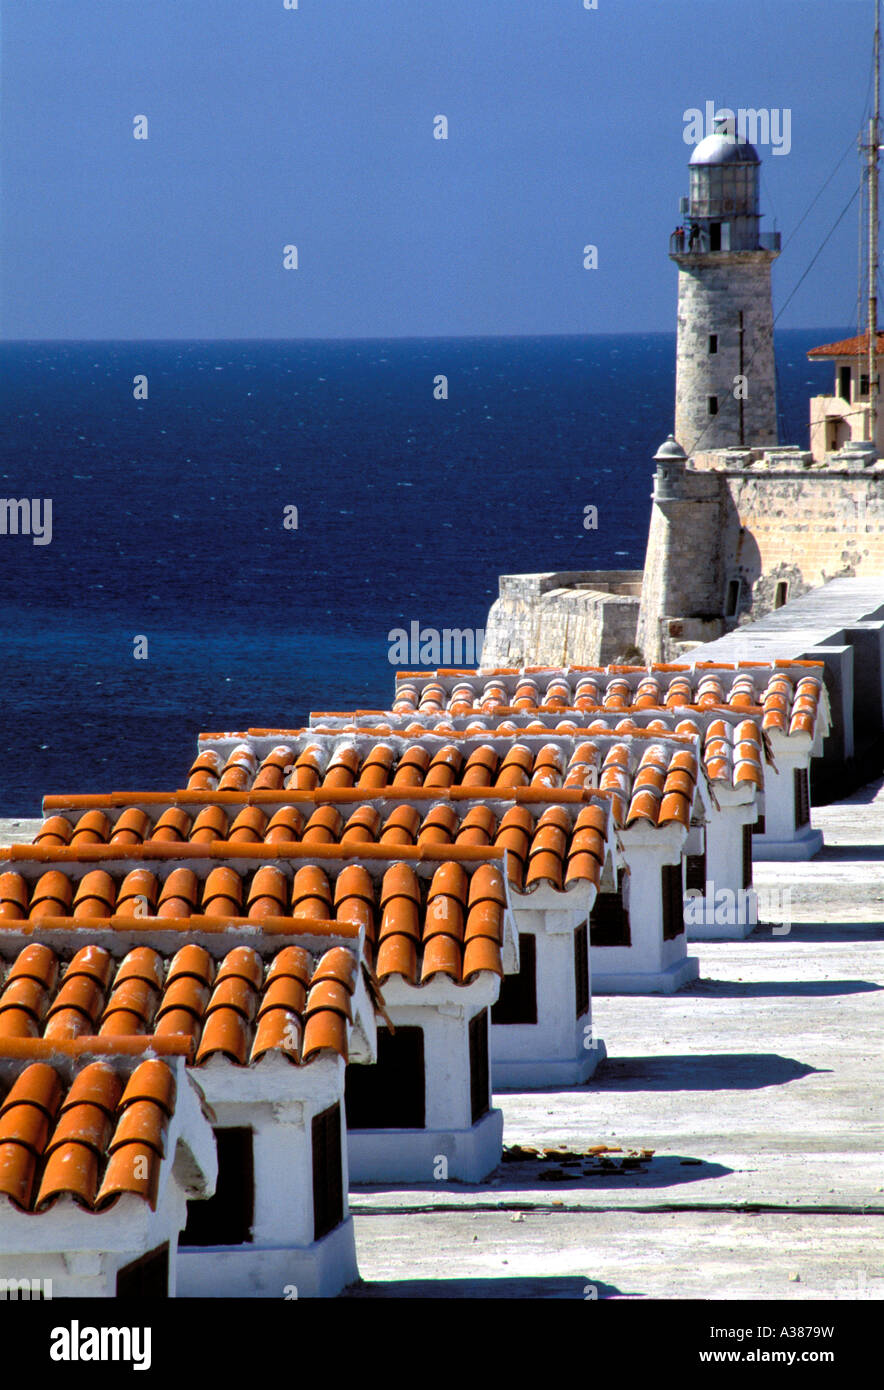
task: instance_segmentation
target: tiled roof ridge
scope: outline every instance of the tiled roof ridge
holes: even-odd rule
[[[0,945],[11,935],[39,936],[42,931],[55,932],[93,933],[103,931],[160,936],[167,931],[172,937],[190,934],[225,936],[233,945],[246,944],[255,948],[255,939],[264,936],[288,938],[295,945],[301,939],[327,937],[333,945],[340,939],[349,944],[358,941],[360,929],[356,924],[331,918],[269,916],[258,919],[237,915],[214,917],[197,914],[186,917],[130,916],[114,914],[106,917],[92,916],[81,917],[48,915],[40,918],[5,919],[0,922]],[[244,933],[246,939],[240,942],[232,934],[238,931]]]
[[[148,1057],[191,1057],[195,1049],[192,1040],[184,1035],[169,1035],[143,1034],[120,1036],[103,1036],[92,1034],[71,1038],[22,1038],[0,1037],[0,1059],[7,1060],[44,1061],[51,1063],[54,1056],[78,1059],[90,1057],[137,1056],[144,1054]]]
[[[468,718],[473,716],[504,717],[548,715],[559,718],[589,716],[622,720],[638,714],[671,716],[684,711],[694,714],[717,713],[735,714],[744,717],[763,716],[763,706],[757,703],[737,706],[723,702],[711,702],[701,705],[693,700],[675,705],[656,704],[642,705],[625,705],[614,708],[599,704],[584,706],[570,705],[551,708],[497,705],[490,711],[474,709],[465,714],[451,717]],[[426,730],[427,734],[436,732],[450,738],[509,737],[541,737],[541,732],[522,727],[515,730],[478,729],[474,730]],[[381,726],[360,726],[350,731],[318,725],[308,731],[317,737],[331,734],[357,736],[364,733],[403,736],[403,729],[386,729]],[[651,731],[638,727],[621,731],[620,736],[645,735],[651,732],[660,737],[677,736],[663,730]],[[405,718],[422,714],[420,710],[399,712],[391,710],[385,713],[394,718]],[[546,731],[551,735],[573,735],[574,730],[560,730],[550,726]],[[585,726],[579,726],[577,732],[585,733]],[[450,715],[450,711],[440,711],[442,715]],[[617,729],[610,729],[611,735],[617,733]]]
[[[462,845],[386,845],[363,841],[353,844],[286,842],[279,844],[253,844],[216,840],[206,844],[170,844],[149,842],[142,845],[118,845],[51,846],[16,844],[0,848],[0,862],[81,863],[119,862],[129,860],[164,862],[179,859],[197,860],[210,859],[226,862],[237,859],[286,864],[292,862],[316,863],[324,860],[343,861],[365,859],[392,864],[402,859],[442,861],[451,859],[457,862],[480,864],[501,856],[486,848]]]
[[[707,661],[667,663],[653,663],[648,665],[611,664],[606,666],[594,665],[556,665],[487,668],[442,668],[395,672],[395,682],[417,679],[457,677],[475,677],[488,680],[496,676],[528,676],[546,674],[566,676],[571,673],[590,674],[654,674],[658,672],[689,672],[695,669],[733,671],[770,667],[777,668],[796,666],[824,669],[824,661],[805,658],[776,658],[767,660],[743,660],[736,662]]]
[[[389,709],[364,709],[310,711],[310,723],[307,727],[307,732],[318,735],[324,727],[314,721],[323,718],[364,718],[370,716],[377,716],[382,718],[395,716],[397,712]],[[556,714],[583,713],[582,707],[574,706],[567,706],[550,712]],[[250,729],[247,734],[266,736],[274,736],[280,731],[271,729],[264,730]],[[215,739],[232,736],[206,733],[198,736],[204,739]],[[496,707],[495,712],[503,708],[512,713],[523,713],[524,711],[510,707]],[[628,713],[631,707],[627,707],[625,711],[612,711],[612,713]],[[705,707],[686,705],[685,708],[707,708]],[[366,725],[362,727],[368,728],[373,726]]]
[[[494,787],[395,787],[391,785],[374,790],[360,787],[234,791],[177,789],[169,792],[143,793],[138,791],[82,794],[50,794],[43,798],[43,810],[124,808],[136,804],[163,806],[207,805],[240,806],[335,804],[348,805],[364,802],[423,800],[481,802],[491,799],[516,802],[563,804],[575,803],[605,794],[593,788],[561,787],[504,787],[495,793]]]
[[[577,734],[583,734],[586,730],[558,731],[554,729],[532,732],[521,729],[496,731],[485,729],[469,732],[465,730],[446,731],[427,728],[420,733],[409,734],[400,729],[380,726],[345,730],[332,728],[310,727],[299,729],[248,730],[220,737],[245,740],[251,737],[268,737],[297,739],[301,737],[338,739],[345,747],[347,742],[364,737],[377,739],[381,741],[396,738],[418,744],[424,739],[439,738],[449,743],[494,738],[518,740],[526,738],[572,738]],[[618,736],[612,730],[609,736],[666,739],[678,739],[683,736],[668,732],[636,729]],[[203,742],[218,736],[201,733],[198,738]],[[621,716],[628,714],[627,709],[614,711]],[[398,712],[390,710],[391,717],[395,717]],[[555,710],[556,715],[566,711]],[[482,713],[477,709],[471,713]]]

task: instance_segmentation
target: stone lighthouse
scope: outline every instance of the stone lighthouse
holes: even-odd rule
[[[687,454],[719,448],[775,445],[778,441],[770,266],[779,253],[779,233],[760,232],[759,193],[760,160],[755,148],[726,125],[698,143],[690,160],[690,193],[681,206],[681,225],[670,238],[670,257],[679,266],[675,438]]]

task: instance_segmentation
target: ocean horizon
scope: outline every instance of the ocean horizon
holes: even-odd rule
[[[675,333],[632,335],[304,340],[13,342],[0,343],[5,428],[0,446],[4,497],[52,500],[51,542],[24,535],[0,535],[3,583],[0,603],[5,669],[0,698],[4,742],[3,815],[37,816],[44,793],[155,789],[184,784],[199,730],[303,725],[310,710],[389,706],[394,678],[388,634],[399,627],[484,629],[500,573],[561,569],[640,568],[644,561],[655,451],[673,426]],[[849,329],[778,331],[776,345],[781,440],[807,448],[809,397],[829,388],[832,366],[806,362],[806,350]],[[147,376],[147,399],[135,400],[134,377]],[[588,505],[598,508],[597,530],[583,529]],[[434,398],[434,379],[447,377],[448,399]]]

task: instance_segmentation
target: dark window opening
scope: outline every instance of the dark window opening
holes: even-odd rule
[[[423,1029],[417,1026],[407,1027],[397,1026],[394,1034],[381,1027],[377,1035],[377,1062],[373,1065],[352,1064],[347,1067],[345,1077],[345,1106],[347,1127],[352,1130],[367,1129],[423,1128],[425,1124],[425,1070]]]
[[[169,1270],[169,1246],[167,1242],[120,1269],[116,1277],[116,1296],[120,1298],[168,1298]]]
[[[841,398],[849,402],[851,398],[851,367],[841,367],[838,374],[839,380],[839,386],[838,393]]]
[[[717,354],[718,350],[718,334],[710,334],[708,340],[708,351],[710,355]]]
[[[343,1218],[343,1185],[340,1105],[336,1104],[314,1117],[312,1123],[312,1156],[314,1224],[314,1240],[318,1240],[337,1226]]]
[[[590,940],[593,947],[624,946],[631,946],[631,936],[629,916],[623,901],[622,884],[615,891],[598,893],[590,915]]]
[[[718,413],[719,407],[717,395],[711,395],[707,397],[707,414],[710,416],[716,416]]]
[[[742,888],[750,888],[753,880],[752,845],[753,826],[745,824],[742,829]]]
[[[754,824],[751,828],[753,835],[765,835],[765,819],[764,814],[759,814]]]
[[[491,1010],[491,1022],[496,1025],[521,1024],[537,1024],[536,967],[536,939],[533,934],[519,933],[520,968],[518,973],[505,975],[502,981],[499,996]]]
[[[685,881],[685,890],[696,890],[705,895],[706,887],[706,854],[705,849],[700,853],[687,855],[685,861],[686,866]]]
[[[788,581],[779,581],[776,586],[774,604],[774,608],[781,608],[787,602],[788,594]]]
[[[661,887],[663,910],[663,940],[672,940],[684,931],[683,879],[681,863],[674,865],[663,865],[661,871]]]
[[[488,1012],[486,1008],[469,1022],[469,1047],[471,1110],[471,1122],[474,1123],[490,1109],[490,1086],[488,1028]]]
[[[583,923],[574,932],[574,962],[576,989],[576,1015],[578,1019],[589,1011],[590,1003],[589,970],[588,935],[587,923]]]
[[[860,383],[859,392],[860,396],[867,396],[869,393],[869,375],[860,375]]]
[[[247,1127],[216,1128],[215,1135],[218,1163],[218,1175],[215,1194],[209,1199],[188,1202],[187,1223],[178,1240],[181,1246],[233,1246],[249,1242],[252,1238],[251,1230],[254,1213],[254,1178],[253,1131]]]
[[[810,823],[809,777],[807,769],[794,769],[794,811],[796,828],[800,828]]]
[[[709,229],[709,241],[710,251],[720,251],[722,247],[721,223],[711,223]]]
[[[729,581],[727,591],[725,606],[725,617],[732,618],[737,615],[741,596],[742,584],[741,579],[737,578]]]

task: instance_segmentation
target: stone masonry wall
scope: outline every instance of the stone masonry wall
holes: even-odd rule
[[[697,448],[712,449],[740,444],[740,401],[734,397],[734,381],[740,373],[739,314],[743,313],[744,341],[743,374],[747,379],[743,411],[744,439],[755,445],[771,445],[777,442],[777,432],[770,268],[775,253],[759,251],[736,253],[710,253],[702,257],[676,258],[679,263],[675,438],[690,456]],[[718,396],[718,415],[708,415],[707,396]],[[718,353],[708,353],[710,334],[718,335]]]
[[[699,455],[664,487],[657,476],[644,571],[554,573],[500,577],[500,595],[488,616],[482,667],[550,664],[608,664],[635,648],[644,661],[676,660],[692,642],[709,641],[740,624],[763,617],[774,608],[778,583],[788,583],[787,600],[838,577],[884,576],[884,464],[857,469],[812,465],[811,456],[799,450],[755,450]],[[728,586],[735,578],[742,581],[738,613],[724,619]]]
[[[680,640],[708,640],[717,614],[721,632],[764,616],[774,608],[778,583],[788,583],[787,600],[838,577],[884,574],[884,468],[853,470],[801,466],[811,458],[795,450],[762,458],[762,450],[742,454],[743,467],[722,466],[722,455],[694,460],[700,467],[685,468],[662,499],[655,492],[636,643],[646,660],[670,660]],[[724,619],[728,584],[737,578],[743,581],[737,617]]]
[[[500,577],[500,596],[492,606],[487,621],[481,662],[484,669],[503,666],[583,664],[608,664],[634,645],[639,601],[640,570],[506,576]],[[611,593],[610,587],[633,589],[634,593]]]
[[[662,620],[679,620],[679,638],[695,635],[684,630],[684,619],[704,619],[721,614],[723,605],[725,553],[722,543],[722,490],[718,475],[685,469],[677,489],[670,495],[660,487],[660,478],[656,479],[637,630],[636,645],[646,662],[670,659]]]
[[[777,582],[789,582],[788,597],[793,598],[836,577],[884,574],[884,473],[834,474],[821,471],[808,475],[788,475],[763,478],[737,474],[726,477],[727,495],[733,511],[727,531],[729,565],[744,581],[745,602],[740,613],[741,622],[762,616],[773,608]],[[746,594],[747,582],[752,584],[751,593]]]

